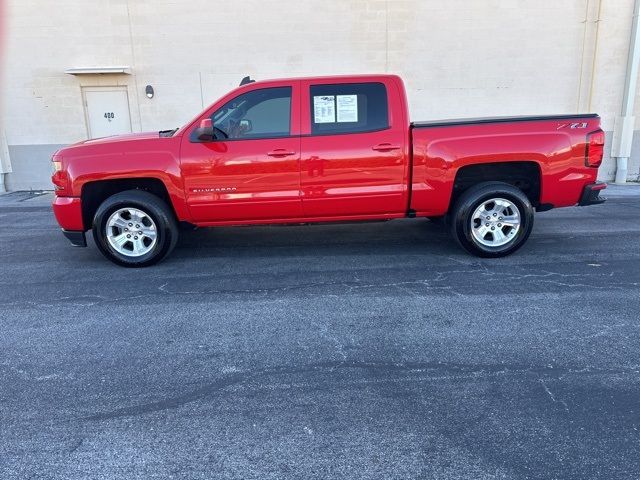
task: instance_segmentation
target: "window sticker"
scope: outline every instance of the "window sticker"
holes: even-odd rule
[[[335,96],[331,95],[332,96],[314,96],[314,123],[335,123],[336,119],[335,110]]]
[[[358,122],[358,108],[357,95],[337,95],[337,121],[341,123],[344,122]]]

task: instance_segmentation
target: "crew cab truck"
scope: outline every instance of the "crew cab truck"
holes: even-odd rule
[[[226,95],[181,128],[168,131],[133,134],[88,140],[63,148],[53,155],[55,195],[52,208],[65,236],[76,246],[86,246],[85,232],[92,229],[96,245],[105,256],[119,265],[134,267],[148,266],[166,257],[175,246],[181,225],[203,227],[238,225],[384,220],[408,217],[442,219],[456,241],[470,253],[484,257],[500,257],[516,251],[530,236],[535,212],[558,207],[603,203],[600,193],[607,185],[596,180],[603,154],[604,136],[597,114],[469,119],[410,123],[404,84],[396,75],[359,75],[272,80],[246,83]]]

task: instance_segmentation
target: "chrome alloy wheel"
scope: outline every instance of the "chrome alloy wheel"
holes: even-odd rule
[[[157,236],[157,229],[155,223],[148,214],[141,210],[136,208],[121,208],[112,213],[107,222],[106,227],[106,236],[111,247],[119,253],[128,257],[139,257],[151,251],[156,244]]]
[[[488,247],[499,247],[508,243],[514,239],[521,226],[521,218],[520,211],[514,203],[504,198],[492,198],[485,201],[476,208],[471,218],[471,231],[474,238],[478,243]]]

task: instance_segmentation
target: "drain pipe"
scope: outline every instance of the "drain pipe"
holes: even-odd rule
[[[2,102],[4,100],[0,94],[0,193],[3,193],[7,191],[5,181],[8,173],[11,172],[11,161],[9,158],[9,149],[7,146],[7,140],[4,134],[4,129],[2,125],[4,114]],[[4,42],[3,42],[5,31],[5,7],[4,2],[0,0],[0,67],[4,66],[2,61]],[[2,81],[2,78],[0,78],[0,85]]]
[[[3,106],[4,95],[0,95],[0,193],[6,192],[5,180],[7,173],[11,172],[11,165],[9,155],[3,124],[4,111]],[[6,24],[5,17],[5,4],[0,0],[0,60],[3,56],[4,44],[4,32]],[[0,83],[2,80],[0,77]]]
[[[615,184],[622,184],[626,183],[628,171],[628,163],[631,153],[635,123],[634,110],[635,95],[638,77],[638,71],[640,60],[640,30],[638,27],[638,19],[640,12],[640,0],[635,0],[634,5],[633,16],[626,71],[623,101],[621,111],[621,116],[615,119],[611,156],[615,158],[617,165],[615,179]]]
[[[3,193],[7,191],[5,182],[7,174],[11,172],[11,166],[8,149],[4,132],[0,121],[0,193]]]

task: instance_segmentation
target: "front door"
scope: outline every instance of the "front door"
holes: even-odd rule
[[[210,115],[216,136],[213,141],[200,141],[190,132],[186,132],[182,140],[181,155],[181,165],[189,208],[195,221],[204,223],[253,221],[298,218],[302,216],[300,193],[300,146],[299,127],[294,123],[299,121],[297,97],[298,82],[291,85],[252,89],[230,100]]]
[[[393,83],[370,82],[364,83],[351,82],[327,84],[317,84],[306,80],[303,84],[302,109],[303,127],[301,169],[301,184],[304,214],[308,217],[332,217],[398,215],[406,212],[407,204],[408,163],[406,122],[399,107],[402,101]],[[395,111],[388,105],[394,105]]]
[[[88,135],[89,138],[97,138],[127,133],[132,132],[130,116],[128,96],[126,87],[83,87],[83,94],[86,114]]]

